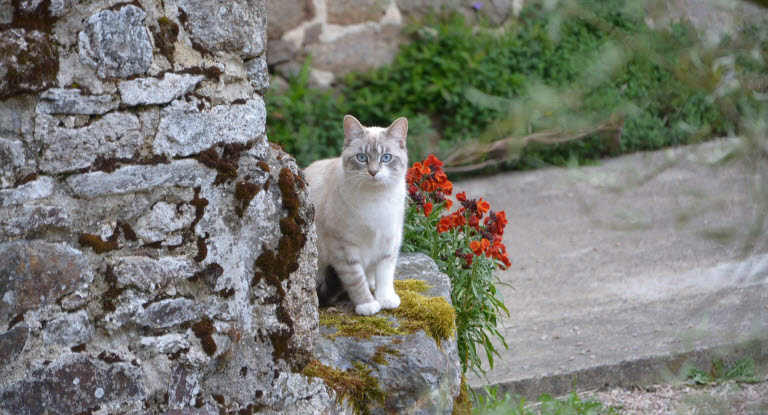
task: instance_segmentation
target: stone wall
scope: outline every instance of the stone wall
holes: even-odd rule
[[[312,56],[310,82],[317,86],[329,86],[336,77],[352,70],[363,70],[378,67],[391,61],[400,44],[407,40],[401,33],[403,26],[430,13],[456,11],[462,13],[471,22],[478,18],[488,19],[492,24],[503,25],[522,8],[523,0],[487,0],[483,1],[461,0],[266,0],[266,6],[269,23],[267,34],[270,42],[267,60],[272,72],[287,78],[297,74],[308,55]]]
[[[345,377],[345,362],[360,360],[345,340],[321,342],[315,289],[316,251],[313,215],[307,185],[293,158],[266,140],[264,94],[268,86],[264,0],[93,0],[0,0],[0,243],[0,415],[151,414],[183,415],[351,413],[365,408],[379,414],[398,407],[408,413],[450,413],[458,388],[459,371],[454,339],[446,336],[443,347],[420,331],[401,338],[376,340],[412,345],[429,358],[412,371],[415,352],[389,366],[374,362],[357,362],[374,391],[391,391],[397,402],[364,399],[314,370],[331,351],[338,360],[321,363]],[[441,296],[448,292],[447,279],[425,264],[424,272],[442,282]]]
[[[333,395],[319,381],[299,374],[312,357],[318,332],[317,305],[313,279],[316,257],[311,206],[303,177],[292,158],[266,141],[263,94],[267,87],[265,6],[262,0],[134,0],[129,2],[57,0],[0,0],[0,321],[0,414],[123,414],[316,413],[334,405]]]

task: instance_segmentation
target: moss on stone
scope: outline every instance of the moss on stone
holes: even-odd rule
[[[323,326],[336,328],[337,332],[325,336],[331,339],[341,336],[344,337],[353,337],[361,339],[368,339],[372,336],[376,335],[380,336],[403,335],[407,334],[394,325],[388,318],[380,316],[361,316],[356,314],[338,313],[330,313],[325,310],[319,310],[319,324]]]
[[[116,240],[111,240],[111,237],[105,242],[101,237],[91,234],[83,233],[78,236],[78,243],[82,246],[87,246],[91,247],[96,254],[100,254],[114,250],[119,248]]]
[[[370,407],[384,405],[385,393],[381,390],[378,380],[371,376],[371,368],[359,362],[354,363],[354,367],[344,371],[324,365],[316,360],[312,360],[303,370],[304,375],[323,379],[326,385],[335,391],[339,400],[346,398],[351,402],[354,411],[359,414],[370,414]]]
[[[242,217],[253,198],[261,191],[261,187],[258,184],[246,181],[241,181],[236,183],[235,192],[235,198],[238,202],[235,208],[235,211],[238,217]]]
[[[424,281],[410,279],[408,280],[396,281],[395,289],[401,300],[400,306],[396,309],[386,311],[401,320],[401,328],[405,331],[413,332],[423,330],[434,339],[439,346],[441,339],[448,339],[453,338],[456,328],[455,322],[456,316],[454,307],[444,297],[428,297],[409,288],[423,289],[425,292],[429,287]]]
[[[217,175],[213,183],[214,186],[224,183],[229,180],[237,177],[238,164],[241,152],[249,148],[239,143],[229,143],[219,142],[214,146],[200,153],[197,157],[198,161],[210,168],[217,170]],[[220,157],[218,150],[216,150],[216,146],[222,148]]]
[[[452,415],[469,415],[473,414],[471,402],[469,398],[468,389],[465,376],[462,373],[461,379],[460,392],[454,400]]]
[[[396,317],[396,324],[384,316],[362,316],[351,313],[329,313],[325,310],[321,309],[319,313],[320,325],[337,328],[336,332],[325,336],[331,339],[341,336],[367,339],[374,335],[384,336],[401,335],[409,335],[422,330],[436,341],[439,347],[442,339],[448,339],[453,338],[455,331],[455,311],[452,305],[442,297],[428,297],[422,294],[431,288],[425,281],[411,279],[395,281],[395,289],[401,299],[401,305],[395,310],[383,310],[382,314]]]
[[[389,363],[386,358],[386,355],[398,356],[402,354],[398,350],[394,349],[387,345],[381,345],[377,347],[377,348],[375,353],[371,359],[371,361],[379,365],[388,365]]]
[[[407,290],[422,294],[426,293],[430,289],[434,287],[425,281],[416,279],[407,279],[405,280],[398,280],[394,281],[394,285],[396,292]]]
[[[203,349],[210,357],[217,351],[217,346],[212,336],[212,334],[216,332],[216,330],[211,319],[206,317],[191,326],[191,328],[196,337],[200,339]]]
[[[175,23],[165,16],[161,16],[157,21],[157,29],[153,28],[152,32],[155,43],[160,52],[160,54],[166,57],[170,63],[174,63],[175,42],[177,41],[179,33],[179,26]]]
[[[193,259],[197,262],[202,262],[206,258],[208,253],[206,241],[210,236],[206,231],[205,236],[198,236],[196,243],[197,247],[197,254]]]

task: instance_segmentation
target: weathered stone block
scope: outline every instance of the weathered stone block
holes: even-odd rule
[[[402,40],[402,36],[400,32],[400,27],[394,26],[384,26],[380,29],[372,28],[366,28],[361,31],[345,35],[329,43],[320,42],[307,45],[306,50],[313,55],[313,67],[323,70],[332,72],[337,75],[354,70],[361,71],[381,66],[392,61]]]
[[[53,193],[56,181],[52,177],[42,176],[35,180],[12,189],[0,189],[0,207],[16,205],[22,204],[29,201],[50,197]]]
[[[20,95],[0,101],[0,137],[7,139],[21,139],[32,135],[34,131],[34,120],[35,98],[29,95]]]
[[[135,322],[140,325],[152,328],[165,328],[201,318],[202,309],[194,301],[184,298],[174,298],[172,299],[163,300],[151,304],[136,316]]]
[[[194,90],[196,86],[204,77],[201,75],[166,73],[162,79],[152,78],[143,78],[121,82],[118,86],[122,102],[126,105],[143,105],[166,104]]]
[[[33,92],[45,89],[53,85],[58,71],[59,61],[53,46],[45,33],[33,30],[29,31],[22,29],[0,30],[0,99],[24,92]]]
[[[17,357],[21,354],[25,346],[29,336],[29,329],[27,325],[23,323],[19,323],[6,332],[0,334],[0,371],[4,367],[16,361]]]
[[[328,0],[327,4],[328,22],[332,24],[347,25],[361,23],[368,21],[376,21],[380,20],[392,0]]]
[[[0,177],[3,182],[12,183],[14,178],[19,170],[26,164],[26,157],[25,157],[23,144],[19,141],[9,140],[0,137]],[[5,183],[0,182],[0,185]]]
[[[28,373],[24,379],[0,389],[0,411],[18,415],[41,415],[50,412],[63,415],[73,415],[111,404],[119,404],[144,399],[141,369],[125,363],[107,364],[80,354],[69,354],[61,357],[38,373]]]
[[[192,260],[184,257],[164,257],[157,259],[140,256],[129,256],[127,257],[120,257],[115,260],[114,270],[120,287],[133,286],[141,290],[153,292],[175,282],[192,277],[201,270],[200,264]]]
[[[36,231],[42,228],[50,226],[59,227],[67,224],[69,220],[69,216],[66,210],[58,206],[23,206],[19,208],[10,208],[0,210],[0,233],[4,236],[17,236]]]
[[[202,185],[208,186],[213,182],[216,172],[207,168],[195,160],[186,159],[184,160],[175,160],[169,164],[147,165],[132,165],[123,167],[112,173],[97,172],[75,175],[67,179],[67,183],[76,196],[90,199],[98,196],[124,194],[147,191],[160,187],[192,187]]]
[[[266,111],[263,100],[258,96],[239,105],[220,105],[207,109],[200,109],[194,102],[190,103],[179,100],[175,101],[169,106],[163,109],[162,116],[155,139],[153,149],[156,154],[164,154],[172,156],[183,156],[198,153],[221,141],[228,143],[244,143],[254,140],[262,141],[265,130]]]
[[[43,114],[38,115],[36,119],[35,136],[41,147],[42,156],[40,160],[40,169],[45,172],[56,173],[71,171],[91,166],[97,156],[129,158],[135,154],[141,148],[142,140],[140,131],[141,125],[137,117],[133,114],[121,113],[109,113],[102,118],[82,128],[71,128],[63,127],[58,119],[52,116]]]
[[[188,227],[195,218],[195,207],[188,205],[184,205],[177,208],[176,204],[171,204],[164,202],[157,202],[148,213],[139,218],[134,228],[137,235],[140,238],[146,243],[150,243],[160,241],[168,241],[168,238],[173,238],[173,233]]]
[[[266,14],[263,0],[179,0],[179,6],[182,22],[189,33],[193,41],[207,52],[234,52],[245,58],[252,58],[260,55],[264,52],[266,44]]]
[[[70,89],[54,88],[44,92],[39,96],[43,99],[37,105],[36,112],[42,114],[103,114],[117,108],[120,102],[114,97],[110,95],[83,95],[81,89]]]
[[[181,350],[190,348],[187,334],[171,333],[165,335],[150,337],[142,337],[139,341],[136,347],[148,348],[157,353],[169,354],[176,353]]]
[[[0,303],[0,322],[8,321],[12,317],[29,310],[53,304],[58,298],[92,281],[91,267],[80,252],[63,243],[50,243],[39,241],[17,241],[0,244],[0,274],[0,293],[3,293],[3,299]]]
[[[117,10],[105,10],[90,16],[83,24],[85,28],[79,34],[78,41],[79,55],[82,62],[94,67],[101,78],[112,77],[124,77],[144,73],[149,69],[152,57],[152,46],[147,28],[142,24],[147,14],[141,9],[132,5],[126,5]]]
[[[45,345],[56,344],[65,347],[70,347],[82,344],[90,341],[94,334],[94,328],[88,315],[85,310],[81,310],[74,313],[69,313],[48,322],[43,332],[43,341]]]
[[[267,31],[270,41],[282,38],[283,34],[296,27],[302,22],[312,20],[315,16],[315,8],[312,0],[266,0],[266,10],[269,21]]]
[[[266,92],[269,87],[269,75],[266,60],[262,58],[255,58],[245,63],[245,70],[252,87],[258,92],[262,94],[266,93]]]

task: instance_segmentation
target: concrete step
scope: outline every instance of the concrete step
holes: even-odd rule
[[[765,160],[742,157],[744,148],[739,140],[720,140],[700,145],[670,150],[635,154],[608,160],[597,166],[502,174],[455,183],[457,189],[489,201],[493,210],[505,210],[509,221],[504,239],[514,266],[499,276],[515,288],[502,290],[511,316],[503,321],[509,348],[488,374],[487,382],[530,398],[542,393],[563,394],[577,386],[587,388],[654,383],[670,378],[688,358],[706,365],[714,352],[736,358],[745,353],[764,360],[768,341],[768,231],[760,218],[766,214],[766,202],[754,191],[757,183],[768,184]],[[469,381],[474,388],[484,383],[474,376]]]

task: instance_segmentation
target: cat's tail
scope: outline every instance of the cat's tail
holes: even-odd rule
[[[342,283],[335,269],[330,265],[328,265],[325,274],[325,278],[322,278],[320,282],[317,286],[317,292],[320,307],[327,307],[336,303],[339,298],[345,291]]]

